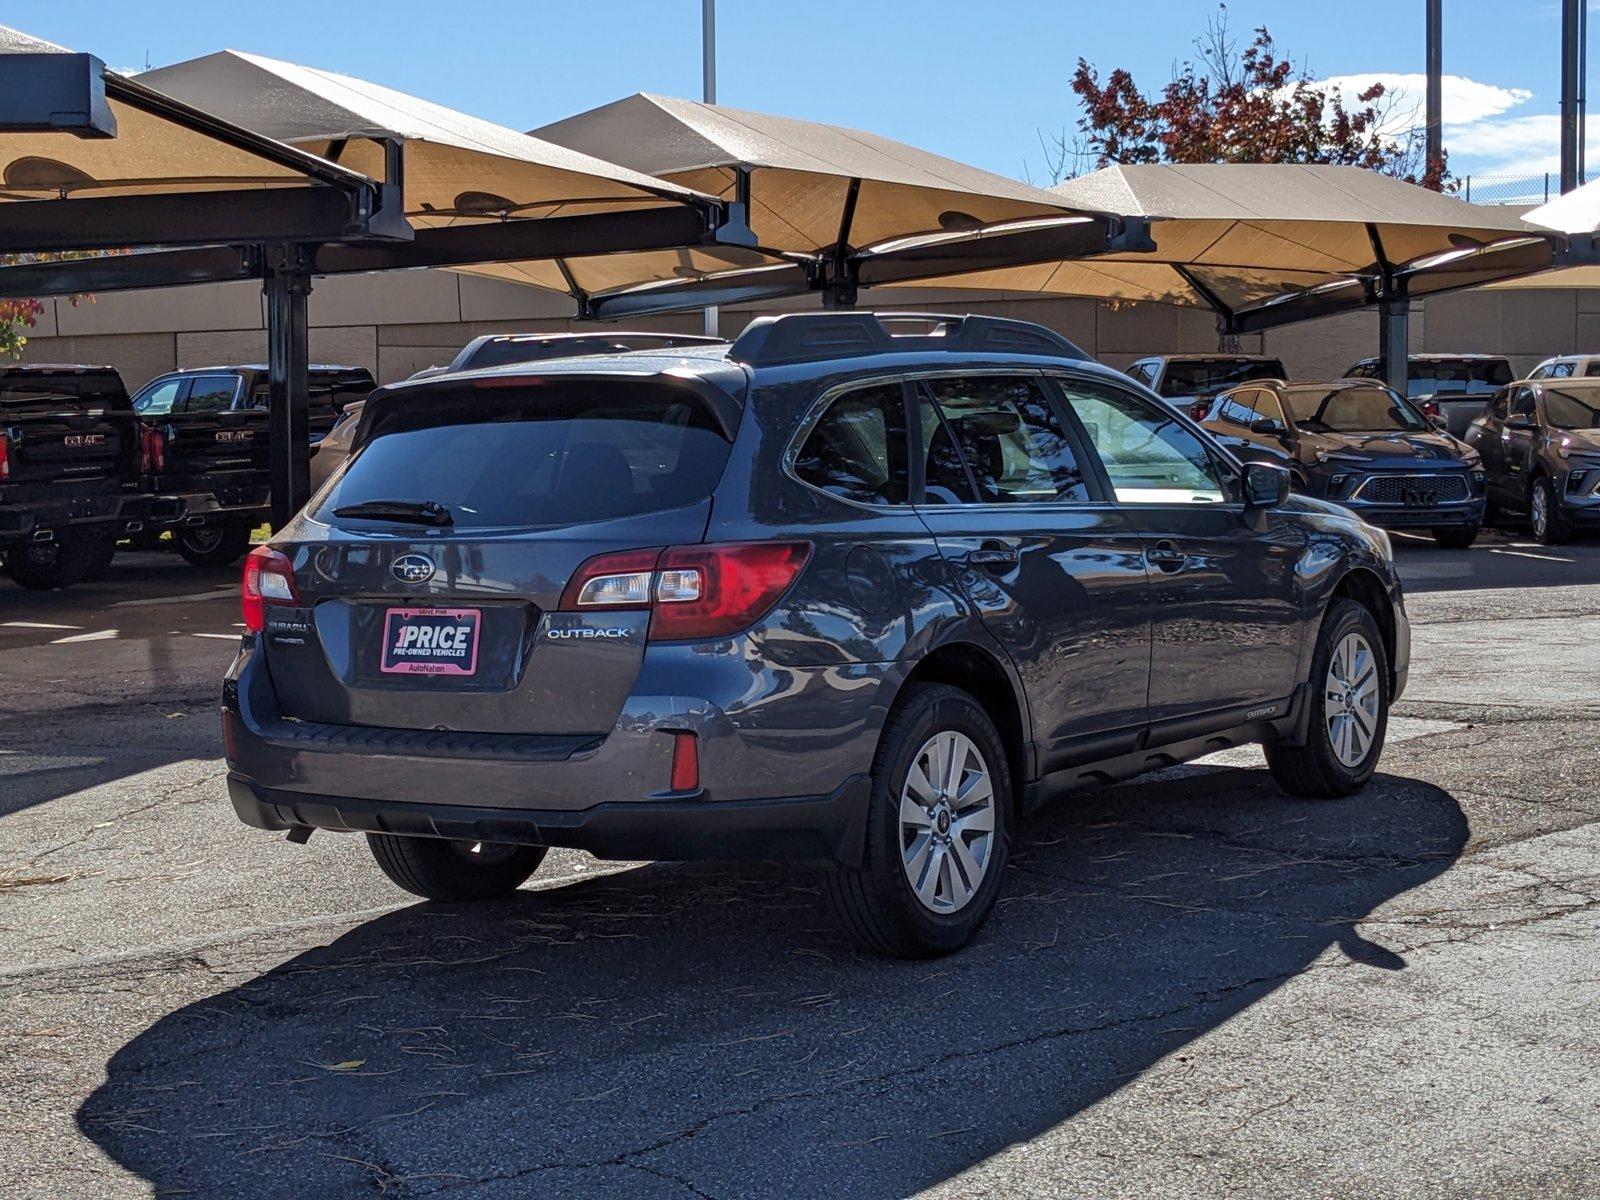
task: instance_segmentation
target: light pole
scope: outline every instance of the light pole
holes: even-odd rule
[[[715,25],[715,0],[701,0],[702,10],[702,37],[703,101],[708,104],[716,104],[716,48]],[[719,316],[717,306],[708,306],[703,311],[703,331],[706,336],[719,336]]]
[[[1426,39],[1425,172],[1430,186],[1440,188],[1442,177],[1442,136],[1441,132],[1442,84],[1442,0],[1426,0]]]
[[[1584,81],[1582,77],[1586,45],[1586,6],[1582,0],[1563,0],[1561,34],[1560,163],[1560,191],[1566,193],[1579,185],[1584,127]]]

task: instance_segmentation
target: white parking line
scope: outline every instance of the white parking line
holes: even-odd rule
[[[1521,557],[1535,560],[1568,563],[1576,563],[1575,559],[1555,555],[1531,553],[1496,547],[1491,547],[1489,552],[1504,555]]]
[[[79,625],[32,622],[22,621],[7,621],[0,624],[0,628],[7,628],[41,630],[63,630],[82,629]]]
[[[117,628],[89,633],[81,634],[55,639],[50,644],[54,645],[109,640],[117,638],[120,632]]]
[[[201,633],[194,633],[190,636],[201,638],[222,639],[222,640],[239,641],[240,634],[203,632]]]
[[[114,608],[151,606],[199,600],[217,599],[237,590],[237,584],[222,584],[210,591],[173,596],[166,596],[123,601],[108,606]]]

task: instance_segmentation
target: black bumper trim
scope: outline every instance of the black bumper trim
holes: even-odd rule
[[[579,811],[530,810],[366,800],[266,788],[235,772],[227,778],[229,797],[239,818],[247,825],[270,831],[313,829],[542,845],[581,849],[604,859],[682,860],[728,858],[828,861],[847,867],[860,867],[864,851],[871,777],[855,774],[828,795],[742,801],[661,800],[600,803]]]

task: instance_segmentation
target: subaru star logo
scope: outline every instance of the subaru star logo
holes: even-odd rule
[[[399,581],[410,584],[417,584],[425,582],[433,576],[435,568],[431,560],[421,554],[406,554],[396,559],[391,565],[391,572]]]

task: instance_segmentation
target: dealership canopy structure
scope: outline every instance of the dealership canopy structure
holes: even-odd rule
[[[1092,256],[1139,243],[1139,225],[1088,211],[1034,187],[865,131],[681,99],[641,93],[534,130],[533,136],[616,162],[743,207],[753,236],[754,249],[623,255],[580,262],[528,261],[473,267],[469,271],[571,293],[582,315],[606,319],[647,312],[669,309],[822,292],[837,304],[853,304],[864,250],[873,250],[874,282],[884,283],[977,266],[996,270],[1016,261],[1009,243],[970,239],[971,233],[1046,220],[1053,252],[1061,256]],[[934,256],[929,247],[959,242],[954,253]]]

